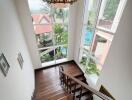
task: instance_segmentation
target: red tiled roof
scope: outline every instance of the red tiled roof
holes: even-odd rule
[[[36,34],[47,33],[52,32],[52,26],[47,24],[48,25],[34,25],[34,29]]]
[[[52,32],[52,28],[51,19],[49,16],[50,15],[44,14],[33,14],[32,16],[34,23],[35,23],[34,28],[36,34],[40,34],[45,33]],[[40,23],[43,18],[47,21],[48,24],[40,24]]]

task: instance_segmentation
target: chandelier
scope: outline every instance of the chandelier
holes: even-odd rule
[[[50,4],[59,4],[57,3],[64,4],[72,4],[78,0],[42,0],[45,1]]]

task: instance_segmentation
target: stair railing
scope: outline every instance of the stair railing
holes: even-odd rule
[[[78,84],[82,86],[80,87],[87,89],[88,90],[95,95],[100,98],[104,100],[113,100],[113,99],[98,91],[89,86],[85,83],[72,76],[69,74],[65,73],[62,67],[60,67],[59,71],[61,83],[62,84],[66,87],[67,91],[68,89],[68,81],[71,80],[75,82],[76,83],[74,88],[76,89],[76,84]],[[80,91],[80,95],[79,100],[81,97],[81,93]],[[75,93],[76,92],[72,93],[75,94]],[[70,90],[70,92],[71,92],[71,91]]]

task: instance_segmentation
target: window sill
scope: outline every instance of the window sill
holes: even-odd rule
[[[68,61],[68,59],[66,58],[62,58],[64,59],[55,60],[43,63],[42,62],[42,67],[46,67],[50,66],[61,63]]]

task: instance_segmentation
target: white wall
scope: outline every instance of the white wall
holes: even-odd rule
[[[33,64],[33,66],[35,69],[43,67],[41,65],[41,64],[37,48],[37,45],[34,31],[33,27],[32,20],[28,4],[28,0],[15,0],[16,6],[16,7],[18,14],[21,24],[22,28],[24,32],[24,37],[25,35],[26,42],[28,46],[29,51]]]
[[[16,11],[13,0],[0,0],[0,53],[3,52],[9,63],[10,67],[7,77],[4,77],[0,70],[0,100],[31,100],[31,96],[34,89],[34,71],[32,67],[32,62],[31,62],[27,47],[24,38],[23,33]],[[20,51],[23,57],[24,61],[23,69],[21,71],[21,69],[17,61],[17,53]]]
[[[83,21],[83,17],[84,9],[85,5],[84,7],[85,2],[84,4],[85,0],[78,0],[77,4],[78,3],[76,10],[76,18],[77,16],[76,21],[76,26],[75,31],[76,29],[74,36],[75,40],[74,38],[74,59],[77,64],[79,60],[79,52],[81,40],[82,29]]]
[[[114,40],[113,41],[108,55],[102,71],[100,78],[99,78],[97,86],[99,90],[101,84],[108,89],[107,90],[117,99],[115,100],[131,100],[132,98],[132,43],[132,18],[132,0],[128,0],[121,19],[119,25],[115,34]]]

